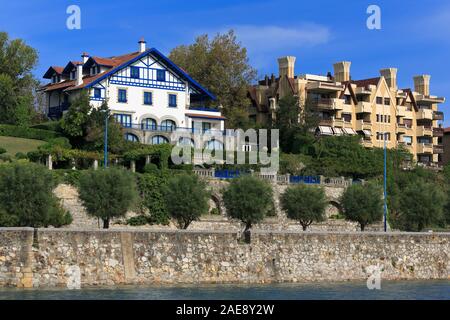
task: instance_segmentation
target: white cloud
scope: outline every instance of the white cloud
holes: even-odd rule
[[[305,24],[295,27],[285,27],[268,25],[264,26],[250,25],[240,25],[232,26],[226,29],[234,29],[238,39],[246,47],[251,51],[266,52],[274,51],[282,49],[295,49],[316,46],[328,42],[330,35],[329,29],[325,26],[314,24]]]

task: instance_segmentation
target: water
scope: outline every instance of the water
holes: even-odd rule
[[[368,290],[365,282],[288,284],[246,285],[227,284],[215,285],[203,285],[197,286],[193,285],[171,286],[136,286],[102,287],[85,288],[80,290],[54,289],[32,289],[0,288],[0,300],[21,299],[30,299],[37,300],[41,299],[60,300],[82,299],[80,300],[101,299],[125,300],[129,299],[144,300],[178,300],[189,299],[218,300],[245,299],[254,300],[258,299],[277,300],[285,299],[300,300],[317,299],[321,300],[330,299],[398,299],[404,300],[417,299],[429,299],[450,300],[450,281],[442,280],[435,281],[382,281],[380,290]]]

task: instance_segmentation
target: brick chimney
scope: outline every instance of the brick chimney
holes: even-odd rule
[[[76,86],[78,86],[82,84],[83,82],[83,65],[82,63],[78,63],[76,66]]]
[[[419,93],[427,96],[430,95],[430,75],[418,75],[420,76],[416,76],[412,79],[414,80],[414,85],[415,91]]]
[[[280,78],[286,76],[286,75],[290,78],[294,78],[294,70],[296,57],[292,56],[286,56],[278,59],[279,70],[279,74]]]
[[[338,62],[333,65],[334,71],[334,77],[336,82],[339,82],[350,81],[350,70],[351,62],[345,61],[340,61],[342,62]]]
[[[141,53],[145,51],[146,49],[146,42],[144,38],[142,36],[141,38],[138,43],[139,43],[139,52]]]
[[[397,88],[397,80],[396,82],[397,74],[397,68],[386,68],[380,70],[380,75],[384,77],[389,87],[389,88],[394,89],[396,90]]]

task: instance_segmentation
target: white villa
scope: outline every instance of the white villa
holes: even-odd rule
[[[209,92],[155,48],[147,49],[145,40],[141,38],[138,51],[118,56],[106,57],[91,56],[86,53],[81,54],[82,61],[69,61],[66,66],[51,66],[44,75],[45,80],[49,78],[52,82],[42,87],[44,94],[49,118],[59,119],[69,107],[70,103],[82,89],[89,90],[90,99],[93,106],[98,107],[106,100],[111,113],[124,129],[126,139],[148,144],[157,144],[178,141],[171,141],[170,136],[173,131],[194,132],[210,130],[216,136],[224,135],[224,118],[219,110],[204,107],[205,102],[215,100],[215,96]],[[214,138],[207,142],[205,147],[212,148],[223,148],[224,139]],[[182,142],[193,144],[193,139]]]

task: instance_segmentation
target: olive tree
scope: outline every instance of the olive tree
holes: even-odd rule
[[[314,222],[320,222],[325,220],[325,211],[327,204],[325,193],[323,189],[319,187],[301,184],[289,187],[282,195],[280,200],[282,209],[286,212],[288,218],[296,220],[302,225],[304,232],[310,224]]]
[[[382,219],[383,211],[382,191],[380,187],[373,183],[367,183],[365,184],[354,184],[345,190],[341,198],[341,202],[343,213],[346,219],[357,222],[360,224],[361,231],[364,231],[365,227],[369,224],[380,221]]]
[[[245,224],[245,228],[244,233],[247,233],[251,228],[253,224],[261,222],[265,216],[270,214],[274,210],[273,197],[273,192],[270,184],[262,180],[252,176],[243,176],[233,180],[223,194],[223,200],[227,213],[231,218],[238,219]]]
[[[0,226],[7,227],[45,227],[49,226],[60,227],[71,223],[72,219],[71,215],[62,209],[57,199],[52,192],[55,186],[55,182],[51,173],[48,169],[41,165],[30,163],[15,163],[0,165]]]
[[[137,194],[134,176],[129,172],[122,169],[112,168],[107,168],[100,170],[87,170],[81,175],[79,183],[79,196],[89,215],[103,219],[103,228],[109,228],[110,220],[112,218],[125,216],[126,212],[133,206]]]
[[[197,220],[202,214],[206,214],[208,212],[210,196],[206,189],[206,183],[198,178],[197,176],[184,173],[170,177],[163,189],[164,198],[167,210],[170,216],[177,221],[179,228],[187,229],[191,222]]]

